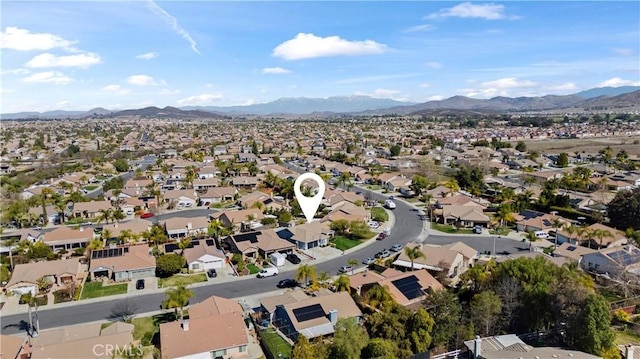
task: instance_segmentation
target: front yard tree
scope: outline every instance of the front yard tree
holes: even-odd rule
[[[363,349],[363,357],[367,358],[390,359],[397,359],[397,354],[398,348],[396,343],[390,340],[381,338],[375,338],[370,340],[368,345]]]
[[[335,231],[337,235],[345,235],[349,227],[349,223],[348,220],[344,219],[338,219],[340,220],[333,221],[330,226],[331,229]]]
[[[430,293],[426,300],[426,309],[434,320],[433,332],[432,333],[434,346],[441,347],[447,347],[451,340],[454,338],[462,319],[462,308],[457,296],[452,292],[445,290],[437,290]]]
[[[190,299],[196,296],[191,290],[187,289],[185,285],[179,285],[166,291],[165,299],[163,300],[162,305],[163,309],[173,309],[171,308],[179,309],[180,320],[184,319],[183,318],[183,311],[184,307],[188,305]]]
[[[410,186],[411,190],[413,191],[416,196],[420,196],[423,190],[429,187],[430,184],[427,178],[419,175],[414,175]]]
[[[608,350],[614,343],[615,335],[610,325],[611,321],[611,315],[608,304],[602,295],[592,294],[585,301],[582,311],[579,315],[579,319],[582,325],[577,326],[576,331],[572,334],[577,349],[594,354],[599,355]]]
[[[127,172],[129,169],[129,164],[126,159],[116,159],[113,164],[115,169],[119,172]]]
[[[114,305],[111,309],[111,313],[113,318],[120,318],[127,323],[136,312],[138,308],[137,304],[127,299],[119,302]]]
[[[474,296],[471,302],[470,310],[471,316],[477,328],[483,336],[489,336],[493,331],[493,327],[502,310],[502,303],[500,297],[496,295],[493,291],[484,291]]]
[[[556,165],[559,167],[567,167],[569,164],[569,160],[568,155],[566,152],[562,152],[562,154],[561,152],[557,158],[556,163]]]
[[[304,335],[300,334],[292,352],[292,359],[315,359],[316,357],[314,347]]]
[[[304,283],[306,285],[308,285],[310,280],[315,280],[316,276],[316,268],[315,266],[311,266],[307,264],[303,264],[298,267],[296,271],[295,276],[296,281]]]
[[[365,329],[357,323],[351,318],[346,319],[338,319],[335,329],[334,336],[334,340],[332,348],[332,353],[331,357],[347,359],[360,359],[362,349],[366,347],[369,341],[369,337]]]
[[[636,189],[619,191],[614,198],[608,205],[608,214],[612,225],[619,229],[625,230],[630,227],[634,230],[640,230],[640,188],[634,188]]]
[[[416,246],[412,247],[408,247],[408,246],[404,248],[404,252],[411,262],[411,269],[413,272],[414,268],[414,261],[417,259],[426,257],[425,256],[421,247],[416,245]]]
[[[156,274],[160,277],[168,277],[179,272],[184,266],[186,261],[182,256],[176,253],[172,253],[159,256],[156,261]]]

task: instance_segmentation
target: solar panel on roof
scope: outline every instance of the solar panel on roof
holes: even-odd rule
[[[325,315],[323,308],[320,304],[316,304],[308,306],[294,309],[292,311],[298,322],[302,322],[318,318],[324,317]]]
[[[205,242],[207,246],[214,246],[215,244],[214,240],[212,239],[207,239]]]
[[[570,246],[566,249],[569,251],[573,251],[577,248],[574,246]]]
[[[199,240],[192,240],[189,245],[188,248],[193,248],[194,246],[198,246],[200,244]]]
[[[123,254],[123,248],[107,248],[109,249],[104,249],[96,250],[92,251],[91,258],[94,259],[98,259],[115,257],[124,255]]]
[[[407,299],[411,300],[423,295],[423,292],[418,281],[417,277],[415,275],[411,275],[411,276],[393,281],[392,283]]]

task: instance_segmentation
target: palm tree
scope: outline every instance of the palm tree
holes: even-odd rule
[[[414,261],[419,258],[425,258],[425,255],[420,245],[415,245],[417,246],[411,247],[408,246],[404,248],[404,252],[406,256],[410,259],[411,263],[411,269],[413,272],[414,268]]]
[[[580,239],[580,241],[582,241],[586,239],[589,240],[591,237],[591,231],[589,228],[583,227],[578,227],[576,231],[577,234]]]
[[[353,272],[355,268],[358,264],[359,263],[357,259],[352,259],[354,258],[347,260],[347,265],[351,267],[351,273],[353,276]]]
[[[104,221],[105,223],[109,223],[109,222],[113,217],[113,211],[111,208],[107,208],[105,209],[100,209],[99,212],[100,213],[97,222],[98,224]]]
[[[563,226],[564,222],[562,221],[558,218],[553,218],[551,221],[551,225],[553,226],[555,233],[555,243],[554,248],[557,248],[557,238],[558,234],[557,232],[559,228]]]
[[[565,223],[563,227],[563,230],[567,232],[569,235],[569,241],[571,244],[571,241],[573,237],[573,235],[577,233],[578,228],[573,224]]]
[[[502,204],[498,209],[494,215],[494,219],[498,220],[500,224],[500,227],[504,227],[505,223],[511,222],[515,221],[515,218],[512,212],[511,213],[511,208],[509,204]]]
[[[96,250],[104,248],[104,243],[102,239],[95,239],[88,242],[87,247],[86,247],[89,253],[94,250]]]
[[[335,290],[339,292],[342,291],[349,291],[350,287],[350,281],[349,277],[343,274],[338,277],[334,282],[335,288]]]
[[[364,302],[372,308],[375,309],[379,309],[383,308],[387,306],[393,302],[393,298],[387,286],[381,286],[377,284],[367,290],[364,295]]]
[[[183,320],[183,308],[189,304],[189,300],[196,296],[191,290],[187,289],[185,285],[178,285],[177,287],[171,288],[166,291],[165,298],[162,303],[162,309],[170,309],[174,308],[179,309],[180,316],[180,320]]]
[[[639,242],[640,244],[640,230],[637,230],[637,231],[630,227],[625,230],[625,237],[630,240],[637,245]]]
[[[451,178],[453,179],[450,179],[443,184],[444,187],[448,188],[450,192],[448,193],[452,196],[454,192],[460,191],[460,187],[456,179]]]
[[[54,206],[60,217],[59,221],[62,225],[65,221],[66,217],[66,211],[68,210],[66,201],[62,198],[54,202]]]
[[[186,237],[179,240],[178,245],[179,249],[181,250],[180,254],[182,255],[184,254],[184,250],[190,247],[191,243],[191,239],[190,237]]]
[[[525,239],[529,241],[529,242],[533,242],[538,240],[538,237],[536,236],[534,231],[527,231],[527,233],[525,237]]]
[[[614,238],[613,234],[608,230],[604,230],[599,228],[592,231],[592,236],[599,239],[599,248],[603,248],[603,239],[606,238]]]
[[[328,283],[331,278],[330,273],[325,271],[320,273],[319,273],[317,277],[317,281],[321,286],[326,288],[327,287],[329,283]]]
[[[309,280],[314,280],[316,277],[316,268],[315,266],[311,266],[307,264],[304,264],[299,266],[296,270],[295,277],[294,277],[298,282],[302,282],[306,284],[304,285],[309,285]]]
[[[112,232],[108,229],[104,229],[101,234],[101,237],[103,241],[103,246],[105,246],[106,248],[107,241],[113,237]]]
[[[158,248],[158,244],[163,242],[167,240],[167,237],[162,227],[158,225],[154,225],[148,230],[143,233],[143,237],[149,242],[153,243],[156,248]]]
[[[112,211],[112,220],[116,222],[116,223],[126,218],[126,216],[122,210],[118,208],[118,209]]]

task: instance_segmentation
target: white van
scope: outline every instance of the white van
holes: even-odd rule
[[[278,268],[276,267],[269,267],[262,269],[257,275],[258,278],[262,278],[271,276],[275,276],[279,274]]]
[[[548,233],[544,231],[536,231],[535,234],[536,237],[542,239],[548,239],[550,237]]]

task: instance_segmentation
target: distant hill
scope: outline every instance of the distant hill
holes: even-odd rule
[[[121,116],[131,116],[163,118],[192,119],[222,118],[234,114],[251,115],[312,116],[327,116],[347,114],[365,115],[380,114],[396,114],[403,115],[428,113],[432,114],[518,112],[523,111],[542,111],[559,110],[574,111],[631,108],[640,111],[640,87],[627,86],[615,88],[608,87],[589,90],[570,95],[549,95],[538,97],[496,97],[489,99],[478,99],[461,96],[454,96],[443,100],[420,103],[403,102],[390,99],[380,99],[367,96],[340,96],[325,98],[283,98],[267,103],[242,106],[217,107],[213,106],[201,107],[191,106],[180,108],[167,106],[163,108],[151,107],[113,111],[102,108],[95,108],[88,111],[71,111],[27,112],[0,114],[0,118],[5,120],[18,119],[85,118],[109,118]]]
[[[259,115],[282,114],[301,114],[322,113],[345,113],[358,112],[368,110],[374,110],[404,105],[411,105],[411,102],[405,102],[388,99],[375,98],[367,96],[336,96],[327,98],[308,98],[304,97],[290,98],[283,98],[267,103],[242,106],[216,107],[217,106],[197,107],[182,107],[182,109],[189,110],[195,109],[233,114],[252,114]]]
[[[622,86],[620,87],[609,87],[595,88],[583,91],[575,94],[575,95],[583,98],[588,99],[594,98],[602,96],[607,96],[611,97],[621,95],[627,93],[634,92],[640,90],[640,86]]]

